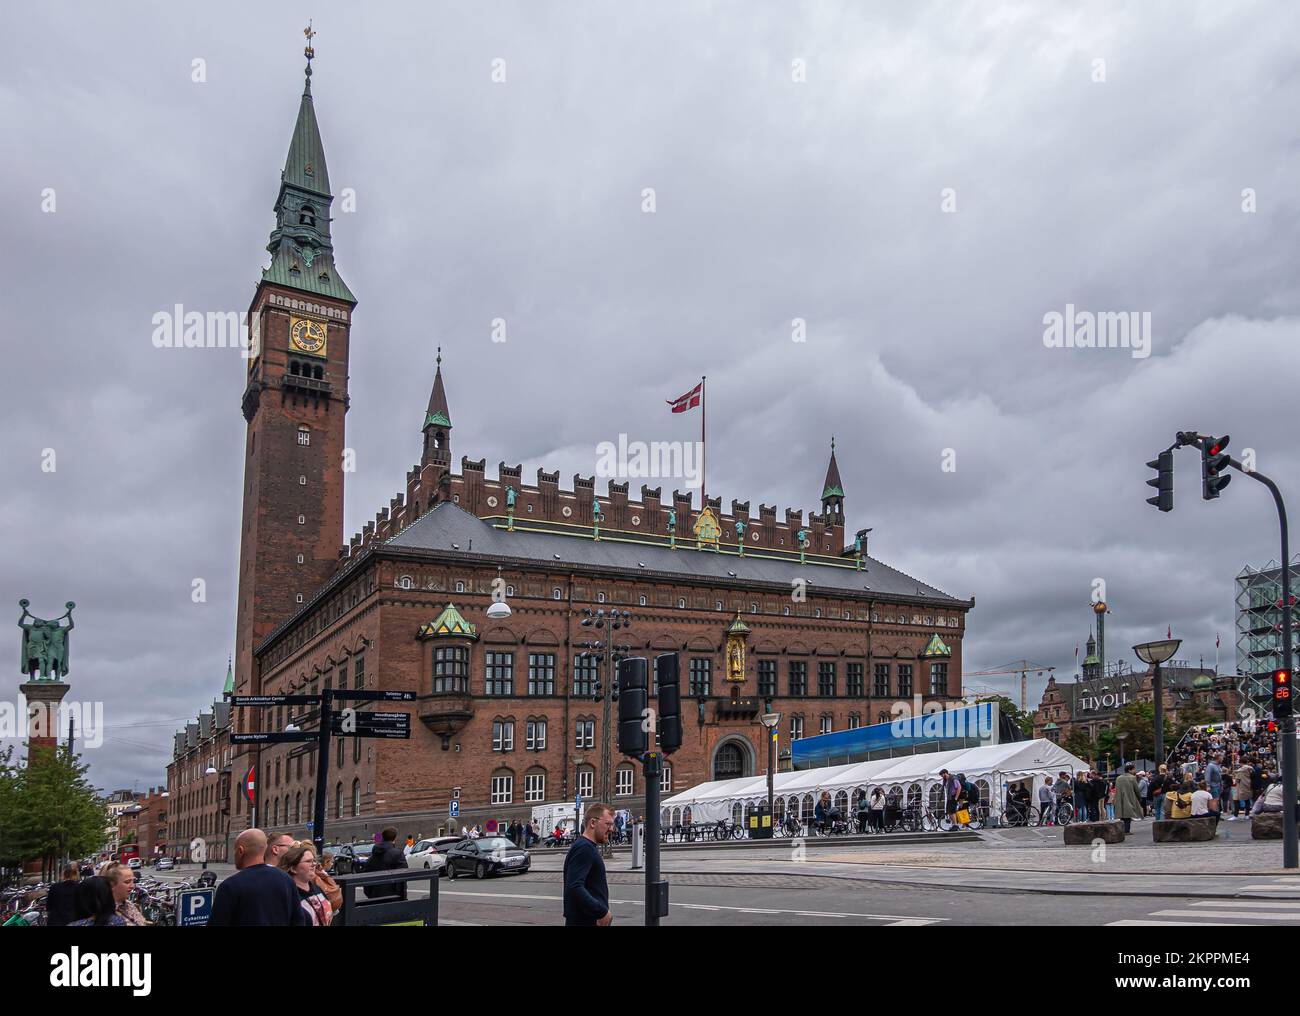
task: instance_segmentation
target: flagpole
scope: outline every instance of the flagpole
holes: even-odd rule
[[[701,381],[701,460],[702,484],[701,513],[707,506],[706,431],[706,376],[702,376]]]

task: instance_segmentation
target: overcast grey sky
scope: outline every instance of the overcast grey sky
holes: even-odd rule
[[[69,4],[11,11],[0,44],[3,370],[0,509],[6,560],[1,605],[25,596],[47,618],[75,599],[71,697],[105,701],[107,743],[88,755],[99,787],[161,784],[172,731],[219,694],[232,644],[240,513],[243,361],[235,350],[156,350],[150,340],[154,313],[172,308],[243,311],[258,278],[302,81],[302,25],[316,19],[314,93],[334,191],[355,189],[356,212],[334,211],[337,267],[360,300],[353,331],[347,440],[359,459],[347,491],[348,535],[388,502],[417,458],[436,345],[442,345],[456,456],[590,475],[599,441],[691,439],[697,421],[666,414],[664,402],[709,375],[709,492],[807,510],[816,507],[831,434],[836,434],[850,530],[870,525],[873,555],[957,596],[977,595],[964,648],[967,671],[1026,657],[1073,672],[1074,646],[1086,637],[1093,578],[1107,582],[1110,656],[1172,625],[1187,658],[1213,661],[1216,632],[1233,667],[1233,575],[1278,555],[1273,507],[1264,489],[1239,475],[1217,503],[1201,502],[1195,452],[1178,455],[1177,510],[1166,516],[1145,505],[1146,462],[1182,428],[1228,433],[1295,497],[1297,456],[1291,423],[1298,369],[1296,268],[1300,8],[1290,3],[567,3],[545,4]],[[1043,318],[1066,307],[1151,313],[1152,352],[1045,347]],[[507,342],[491,342],[492,319],[507,320]],[[193,579],[206,580],[207,602],[191,602]],[[808,322],[805,343],[790,339],[795,318]]]

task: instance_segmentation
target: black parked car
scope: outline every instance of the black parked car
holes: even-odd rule
[[[333,861],[330,875],[348,875],[364,871],[375,845],[372,841],[332,846],[326,846],[323,851],[333,854]]]
[[[446,850],[446,874],[453,879],[462,874],[471,874],[480,879],[497,874],[526,873],[530,866],[530,856],[528,851],[517,846],[506,837],[492,836],[474,840],[468,839]]]

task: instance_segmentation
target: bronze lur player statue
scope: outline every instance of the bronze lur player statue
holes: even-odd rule
[[[59,618],[52,620],[39,619],[28,612],[29,600],[21,599],[19,604],[23,612],[17,623],[23,632],[21,647],[21,672],[32,680],[58,681],[67,675],[69,667],[69,641],[68,634],[74,626],[71,614],[76,604],[70,601],[66,603],[66,613]],[[66,627],[61,624],[64,619],[68,622]]]

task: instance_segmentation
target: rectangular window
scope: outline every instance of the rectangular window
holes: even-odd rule
[[[361,759],[361,747],[362,739],[358,737],[353,737],[353,760],[354,764],[359,764]]]
[[[836,663],[822,660],[818,665],[818,694],[823,697],[834,696],[836,692]]]
[[[573,692],[574,696],[589,697],[594,697],[598,671],[598,660],[595,656],[587,655],[579,655],[574,658],[573,667]]]
[[[298,443],[302,446],[310,446],[310,431],[306,429],[300,429],[298,432]]]
[[[547,731],[547,721],[543,719],[526,721],[526,749],[532,751],[542,751],[546,749]]]
[[[864,678],[864,665],[860,663],[851,663],[846,663],[846,696],[860,698],[865,695]]]
[[[930,669],[930,695],[947,695],[948,664],[944,662],[932,662]]]
[[[594,795],[594,770],[579,770],[577,776],[577,781],[578,793],[582,796],[585,801],[590,801]]]
[[[583,731],[581,748],[588,750],[594,749],[594,732],[595,724],[594,720],[587,720],[582,723]]]
[[[711,659],[705,658],[691,658],[689,666],[689,695],[694,696],[705,697],[710,694],[711,670]]]
[[[485,652],[485,694],[491,696],[511,696],[513,692],[513,652]]]
[[[829,716],[822,716],[820,723],[820,733],[824,735],[833,732],[833,718]]]
[[[873,697],[888,697],[890,693],[890,665],[886,663],[876,663],[873,668]]]
[[[661,776],[661,792],[672,792],[672,769],[671,765],[663,765]]]
[[[464,694],[468,692],[468,649],[464,647],[450,646],[439,646],[434,649],[434,664],[433,693],[457,693]]]
[[[493,721],[492,730],[492,751],[497,752],[508,752],[514,750],[513,737],[513,721],[499,721]]]
[[[790,723],[790,736],[792,741],[803,737],[803,725],[804,721],[802,716],[792,716]]]
[[[790,696],[803,696],[807,694],[807,665],[805,661],[790,660],[788,667],[788,687]]]
[[[658,695],[658,683],[659,677],[658,673],[659,665],[659,659],[657,654],[651,661],[650,674],[650,688],[649,695],[652,697]]]
[[[777,678],[776,661],[772,659],[760,659],[757,664],[757,688],[759,697],[775,697],[777,693]]]
[[[354,677],[354,689],[362,689],[364,686],[364,655],[358,655],[355,660]]]
[[[513,795],[513,777],[509,775],[495,776],[491,778],[491,798],[490,803],[493,805],[508,804],[512,803]]]
[[[545,774],[525,774],[525,802],[542,802],[545,798]]]
[[[631,768],[620,768],[616,773],[615,796],[630,796],[633,794],[634,772]]]
[[[529,653],[529,695],[539,696],[544,695],[555,695],[555,654]]]
[[[899,664],[897,668],[898,676],[898,694],[900,698],[909,698],[913,693],[912,681],[913,675],[913,665],[909,664]]]

